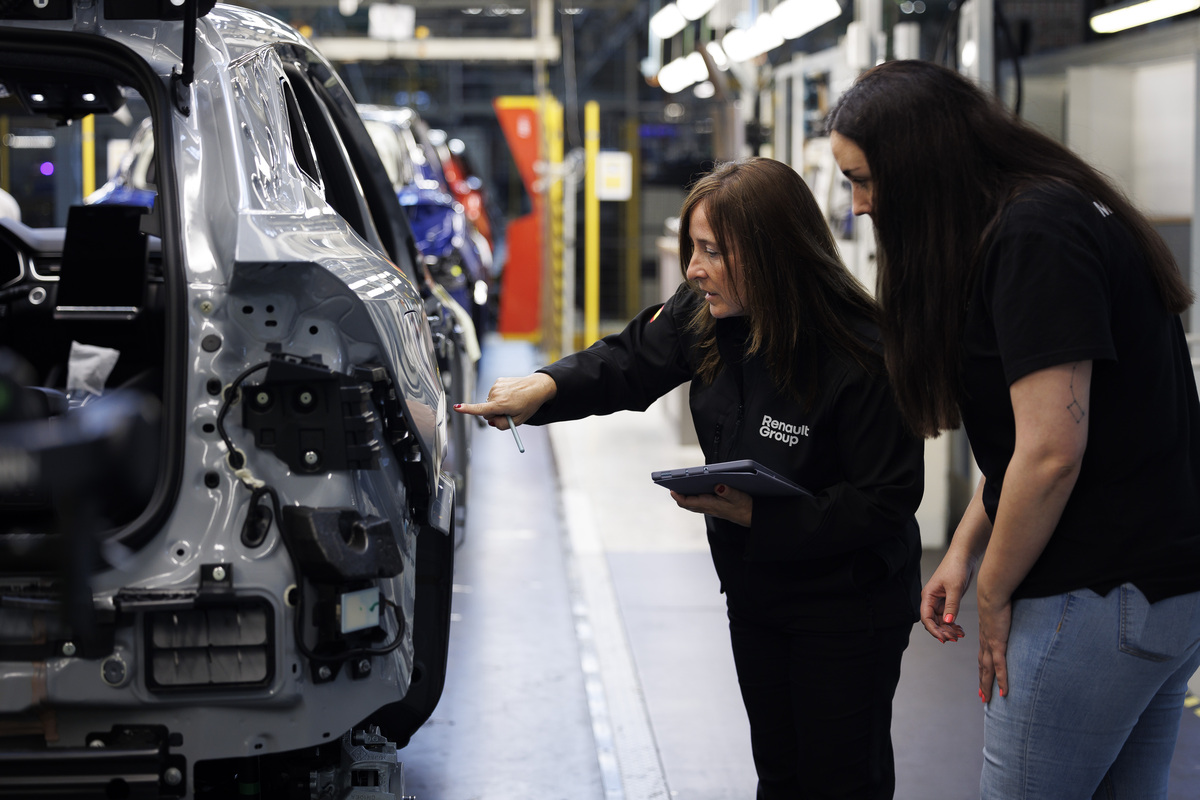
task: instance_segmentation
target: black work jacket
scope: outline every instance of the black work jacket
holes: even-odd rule
[[[751,458],[807,488],[814,496],[755,498],[750,528],[705,515],[711,552],[732,617],[765,621],[801,630],[861,630],[879,626],[909,625],[918,618],[920,539],[914,515],[923,493],[923,444],[903,424],[882,366],[873,374],[834,349],[817,354],[818,391],[810,409],[774,384],[761,358],[745,355],[746,319],[717,320],[717,341],[723,367],[713,382],[692,381],[689,406],[706,463]],[[702,300],[684,284],[664,306],[645,309],[622,331],[540,370],[555,379],[558,393],[528,421],[536,425],[626,410],[644,410],[656,399],[694,377],[701,354],[687,323]],[[873,328],[864,322],[864,334],[876,338]]]

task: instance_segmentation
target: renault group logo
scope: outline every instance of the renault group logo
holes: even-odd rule
[[[759,430],[759,435],[767,439],[772,439],[786,444],[790,447],[798,443],[801,436],[806,437],[810,435],[809,425],[795,425],[777,420],[768,415],[764,415]]]

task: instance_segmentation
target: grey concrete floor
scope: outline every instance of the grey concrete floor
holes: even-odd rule
[[[527,452],[520,454],[510,433],[480,428],[474,442],[466,539],[457,553],[455,603],[446,689],[434,715],[403,751],[408,794],[422,800],[729,800],[754,796],[755,776],[729,646],[725,615],[699,517],[679,509],[648,477],[653,470],[702,462],[699,447],[680,444],[676,427],[661,403],[646,412],[519,430]],[[916,626],[907,652],[895,703],[893,731],[897,762],[897,800],[965,800],[977,796],[982,742],[982,712],[976,691],[976,651],[971,639],[943,646]],[[1200,716],[1186,710],[1174,762],[1170,800],[1200,799]],[[493,339],[487,343],[480,378],[481,395],[497,376],[526,374],[540,364],[532,346]],[[923,571],[930,575],[941,553],[927,551]],[[969,632],[973,605],[962,612]]]

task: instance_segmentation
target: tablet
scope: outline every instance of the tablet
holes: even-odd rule
[[[652,480],[660,485],[684,495],[712,494],[717,484],[723,484],[755,496],[785,496],[812,495],[806,489],[779,475],[752,459],[739,460],[678,469],[655,471],[651,473]]]

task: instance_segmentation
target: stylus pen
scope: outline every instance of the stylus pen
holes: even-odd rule
[[[505,415],[511,431],[518,447],[520,453],[524,453],[525,451],[522,441],[517,431],[517,427],[511,415]]]

